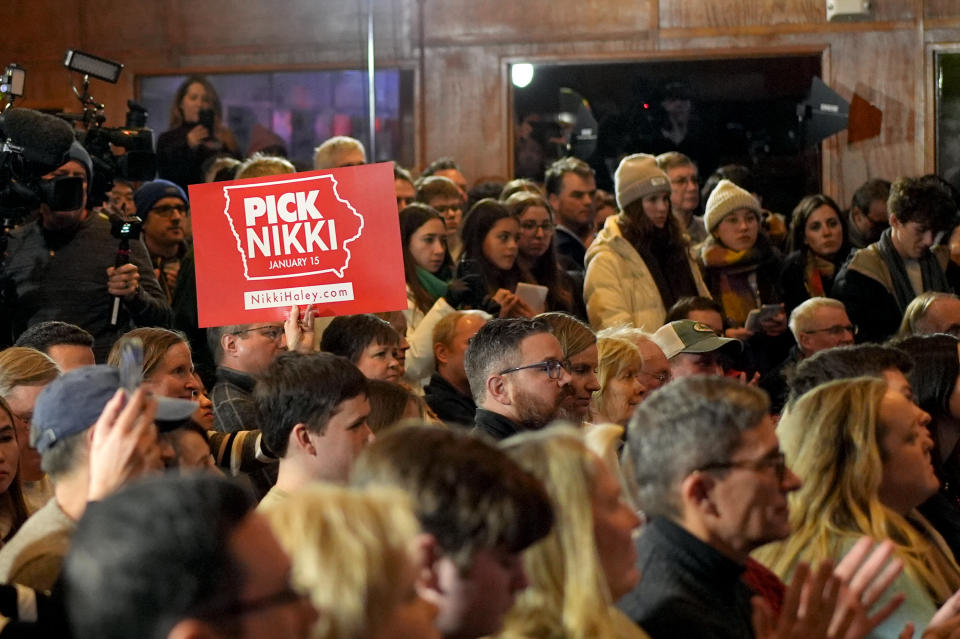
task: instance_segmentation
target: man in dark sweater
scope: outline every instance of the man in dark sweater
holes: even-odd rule
[[[497,440],[504,439],[518,432],[543,428],[556,417],[562,400],[570,391],[570,377],[560,344],[545,321],[536,319],[495,319],[488,322],[474,335],[466,352],[465,369],[477,408],[474,429]]]
[[[53,211],[48,204],[41,204],[36,220],[18,227],[11,233],[3,276],[15,292],[15,298],[9,306],[12,310],[15,333],[19,334],[28,327],[44,321],[59,320],[81,327],[94,336],[94,351],[97,361],[104,361],[113,343],[120,335],[137,326],[169,326],[172,320],[172,311],[155,276],[143,241],[130,241],[129,263],[115,268],[119,240],[111,236],[111,223],[104,215],[87,211],[85,196],[80,208],[68,211]],[[82,178],[84,193],[93,176],[91,158],[79,143],[73,142],[67,162],[42,178],[46,181],[68,178]],[[111,323],[114,301],[118,297],[120,301],[116,322]]]
[[[583,161],[573,157],[560,158],[548,168],[545,175],[545,190],[549,201],[557,216],[555,242],[560,264],[566,270],[585,271],[584,259],[587,245],[592,235],[594,227],[595,208],[593,200],[596,193],[596,185],[593,170]]]
[[[476,410],[476,405],[471,395],[469,383],[464,366],[464,358],[470,340],[487,321],[487,316],[479,311],[456,311],[441,319],[433,329],[433,344],[436,366],[436,372],[431,376],[429,384],[424,388],[425,398],[430,408],[444,422],[466,426],[472,425]]]
[[[763,391],[724,377],[691,377],[669,383],[639,406],[629,426],[629,446],[633,459],[640,504],[651,520],[637,540],[638,568],[644,576],[638,585],[617,604],[654,639],[674,637],[682,627],[684,636],[729,639],[753,639],[751,599],[755,593],[743,580],[751,551],[763,544],[786,537],[790,531],[787,494],[801,487],[800,480],[785,465]]]

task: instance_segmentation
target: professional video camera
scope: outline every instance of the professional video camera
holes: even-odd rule
[[[44,181],[40,179],[66,162],[74,136],[70,126],[56,117],[23,108],[10,108],[0,114],[0,216],[5,231],[19,224],[43,202],[55,210],[73,210],[81,207],[83,202],[83,178],[66,176]]]
[[[97,102],[89,92],[90,76],[112,83],[116,83],[124,64],[72,49],[66,52],[64,64],[69,70],[84,73],[82,90],[73,89],[83,108],[82,114],[57,114],[69,122],[79,122],[83,131],[79,136],[81,142],[90,155],[94,166],[94,175],[88,196],[88,205],[94,207],[101,204],[117,178],[133,181],[153,180],[156,173],[156,156],[153,143],[153,133],[146,125],[148,113],[144,107],[131,100],[127,102],[128,110],[124,127],[105,127],[104,105]]]
[[[81,142],[90,155],[94,166],[94,177],[88,200],[91,206],[97,206],[103,202],[115,179],[138,181],[152,180],[156,175],[157,160],[153,145],[153,135],[151,130],[145,126],[148,114],[144,107],[129,99],[125,127],[103,127],[101,119],[81,137]],[[121,148],[125,151],[119,155],[113,148]]]

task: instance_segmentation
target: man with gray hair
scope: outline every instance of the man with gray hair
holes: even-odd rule
[[[796,341],[785,359],[761,378],[759,385],[769,394],[771,401],[771,410],[775,413],[780,413],[785,403],[789,392],[787,377],[801,360],[826,349],[853,344],[857,329],[850,321],[843,303],[835,299],[824,297],[814,297],[803,302],[791,312],[788,325]]]
[[[326,140],[315,149],[314,166],[315,170],[361,165],[366,163],[366,158],[364,146],[360,141],[348,136],[335,136]]]
[[[787,494],[799,488],[802,482],[786,467],[768,408],[768,399],[762,391],[732,379],[700,376],[676,380],[649,396],[636,410],[628,429],[640,506],[650,519],[637,541],[637,567],[644,576],[634,590],[619,601],[618,606],[653,638],[674,637],[682,627],[684,636],[753,638],[751,598],[755,595],[742,579],[750,553],[763,544],[786,537],[790,532]]]

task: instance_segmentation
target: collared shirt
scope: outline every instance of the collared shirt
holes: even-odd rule
[[[475,419],[474,433],[483,433],[498,441],[523,431],[519,425],[504,416],[489,410],[481,408],[477,408]]]
[[[643,628],[654,639],[663,639],[685,636],[707,639],[753,639],[751,597],[755,594],[741,579],[745,566],[729,558],[668,519],[656,517],[644,527],[637,541],[637,566],[643,577],[635,588],[618,602],[618,607]]]

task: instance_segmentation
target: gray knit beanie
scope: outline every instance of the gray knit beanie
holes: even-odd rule
[[[727,215],[741,208],[747,208],[761,215],[761,208],[759,202],[752,194],[738,186],[728,179],[722,179],[711,193],[706,204],[704,219],[705,226],[708,232],[712,232]]]
[[[634,154],[624,158],[620,163],[615,173],[615,186],[616,198],[618,205],[621,210],[631,203],[651,194],[660,192],[671,193],[671,187],[668,175],[658,167],[655,156],[647,154]]]

